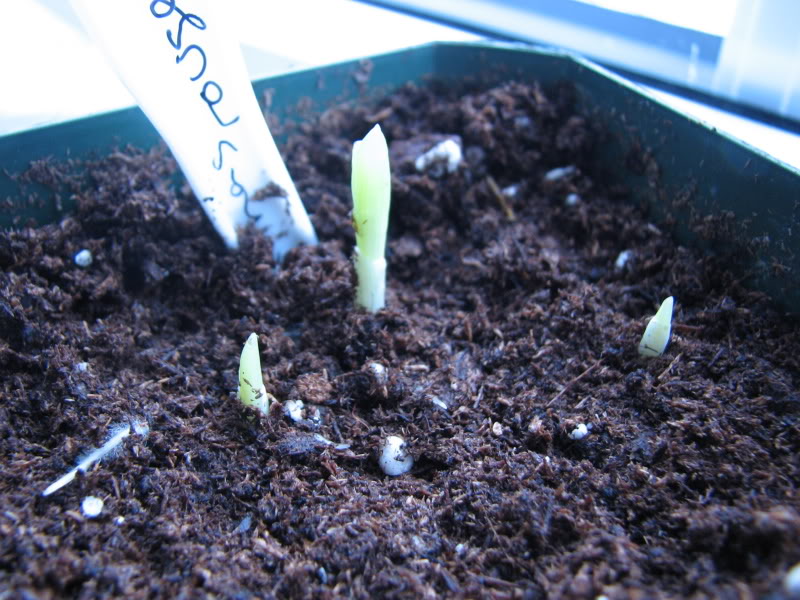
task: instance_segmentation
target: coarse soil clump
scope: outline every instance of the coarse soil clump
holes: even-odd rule
[[[60,223],[0,235],[0,596],[12,598],[247,598],[252,597],[533,598],[781,597],[781,577],[800,557],[798,328],[763,296],[742,286],[721,255],[708,256],[677,245],[636,206],[627,202],[618,181],[598,180],[595,159],[603,150],[603,132],[574,108],[571,88],[512,84],[461,93],[409,86],[374,106],[335,108],[296,129],[282,149],[320,238],[319,246],[294,249],[277,269],[269,241],[253,230],[242,232],[239,252],[226,252],[187,188],[171,184],[177,166],[163,150],[124,150],[86,165],[85,175],[70,180],[78,205]],[[388,247],[388,307],[373,315],[354,310],[349,178],[351,147],[378,120],[392,146],[393,200]],[[266,389],[278,399],[267,418],[242,408],[235,397],[239,353],[253,330],[259,335]],[[50,497],[40,493],[88,451],[103,444],[111,426],[146,420],[150,434],[128,436],[117,453]],[[672,340],[663,358],[642,359],[636,350],[647,320],[670,294],[676,298]],[[416,461],[409,474],[387,478],[378,467],[377,450],[387,435],[402,435]],[[440,165],[420,174],[413,165],[417,155],[445,137],[460,141],[465,160],[452,174]],[[81,500],[90,494],[106,501],[100,517],[82,515]],[[294,423],[283,410],[294,399],[304,402],[305,418]],[[94,262],[80,269],[72,256],[89,248]]]

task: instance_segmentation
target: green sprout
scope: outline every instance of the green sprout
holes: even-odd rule
[[[239,380],[238,395],[241,402],[246,406],[253,406],[266,415],[269,411],[271,395],[267,394],[263,381],[258,345],[258,336],[252,332],[244,345],[241,355],[239,369]]]
[[[387,141],[377,123],[364,138],[353,145],[351,186],[353,199],[353,222],[356,238],[355,258],[354,259],[357,278],[356,304],[371,312],[376,312],[385,306],[386,267],[385,249],[391,194],[391,179]]]
[[[641,356],[652,357],[661,356],[665,350],[669,341],[671,330],[671,324],[674,300],[672,295],[663,301],[655,316],[650,319],[640,342],[638,351]]]

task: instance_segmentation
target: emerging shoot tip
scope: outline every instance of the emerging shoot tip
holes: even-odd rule
[[[363,140],[357,141],[353,145],[351,186],[353,198],[353,220],[356,236],[355,265],[358,282],[356,297],[357,304],[371,312],[376,312],[385,306],[385,288],[386,270],[385,247],[391,196],[391,180],[388,147],[380,126],[376,124]]]
[[[650,357],[662,356],[668,344],[671,332],[671,324],[674,301],[672,295],[663,301],[655,316],[650,319],[639,345],[638,351],[641,356]]]
[[[247,406],[253,406],[266,415],[269,410],[269,398],[263,382],[258,345],[258,336],[252,332],[244,345],[240,358],[238,395],[241,402]]]

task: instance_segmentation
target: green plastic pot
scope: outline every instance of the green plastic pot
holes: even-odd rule
[[[438,43],[370,57],[371,69],[366,69],[364,59],[267,78],[253,83],[259,99],[268,90],[274,90],[270,111],[280,119],[300,120],[309,113],[318,113],[339,102],[385,95],[411,80],[421,86],[432,80],[459,81],[470,79],[491,85],[510,79],[540,81],[544,85],[567,81],[574,85],[580,110],[604,125],[608,132],[603,147],[597,150],[597,166],[605,177],[629,188],[631,201],[647,203],[656,223],[670,213],[677,223],[675,231],[681,243],[699,245],[711,252],[735,249],[739,258],[739,275],[753,287],[769,294],[780,306],[791,313],[800,314],[800,222],[800,172],[735,139],[666,106],[632,84],[587,61],[562,52],[515,45],[484,43]],[[70,210],[70,199],[57,191],[22,183],[12,176],[27,169],[33,161],[47,158],[56,161],[97,157],[128,144],[144,148],[160,143],[159,136],[138,108],[131,108],[0,138],[0,196],[4,209],[0,214],[2,228],[54,221]],[[722,217],[729,226],[729,234],[712,240],[699,238],[690,225],[708,216]],[[648,168],[630,168],[630,157],[640,155],[643,148],[652,152]]]

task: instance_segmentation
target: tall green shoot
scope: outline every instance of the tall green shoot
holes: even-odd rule
[[[376,124],[363,140],[357,141],[353,145],[351,185],[353,200],[353,222],[356,238],[356,244],[354,261],[357,278],[356,304],[370,312],[376,312],[385,306],[386,269],[385,249],[391,194],[391,178],[387,143],[379,125]]]

